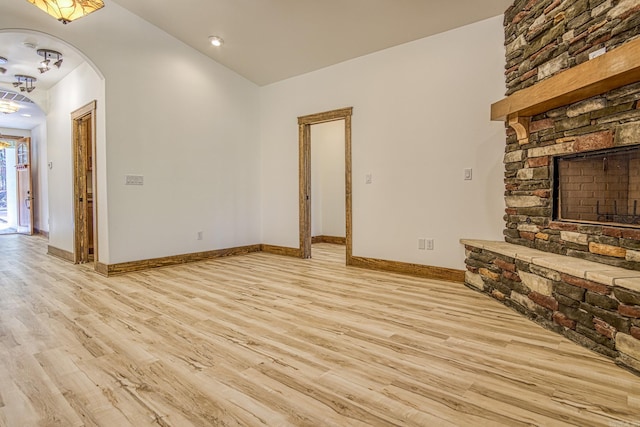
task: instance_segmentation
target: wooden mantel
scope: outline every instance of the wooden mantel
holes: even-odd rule
[[[532,86],[519,91],[491,105],[491,119],[497,121],[506,121],[517,131],[519,143],[523,144],[528,143],[528,129],[531,116],[592,97],[629,84],[640,81],[640,37],[589,61],[569,69]]]

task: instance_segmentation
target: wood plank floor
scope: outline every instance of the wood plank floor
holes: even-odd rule
[[[46,255],[46,240],[36,237],[0,236],[0,426],[219,426],[236,425],[355,426],[376,425],[449,426],[581,426],[640,427],[640,378],[616,366],[610,361],[540,327],[494,301],[457,284],[344,267],[344,248],[323,243],[314,247],[314,260],[302,260],[261,253],[104,278],[84,266],[74,266]]]

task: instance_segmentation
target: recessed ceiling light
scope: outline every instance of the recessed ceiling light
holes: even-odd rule
[[[26,118],[31,117],[33,116],[30,114],[28,114],[24,113],[26,114],[21,114],[22,117],[28,117]]]
[[[221,38],[217,36],[210,36],[209,39],[210,43],[214,46],[219,47],[224,43],[224,40]]]
[[[2,57],[0,57],[0,64],[5,64],[9,61],[6,58]]]

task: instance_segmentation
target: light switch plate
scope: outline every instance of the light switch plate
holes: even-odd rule
[[[125,178],[125,185],[144,185],[144,176],[140,175],[126,175]]]
[[[589,56],[589,60],[591,60],[606,53],[606,47],[604,47],[602,48],[590,53]]]

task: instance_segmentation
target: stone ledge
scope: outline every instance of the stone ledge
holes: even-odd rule
[[[465,284],[469,287],[492,297],[541,325],[585,347],[611,358],[621,365],[640,375],[640,271],[628,270],[568,256],[559,255],[501,241],[461,239],[466,249],[466,262]]]
[[[460,244],[500,254],[505,256],[581,278],[589,280],[608,286],[617,286],[640,292],[640,271],[629,270],[567,256],[552,254],[535,249],[500,241],[495,241],[468,239],[461,239]]]

